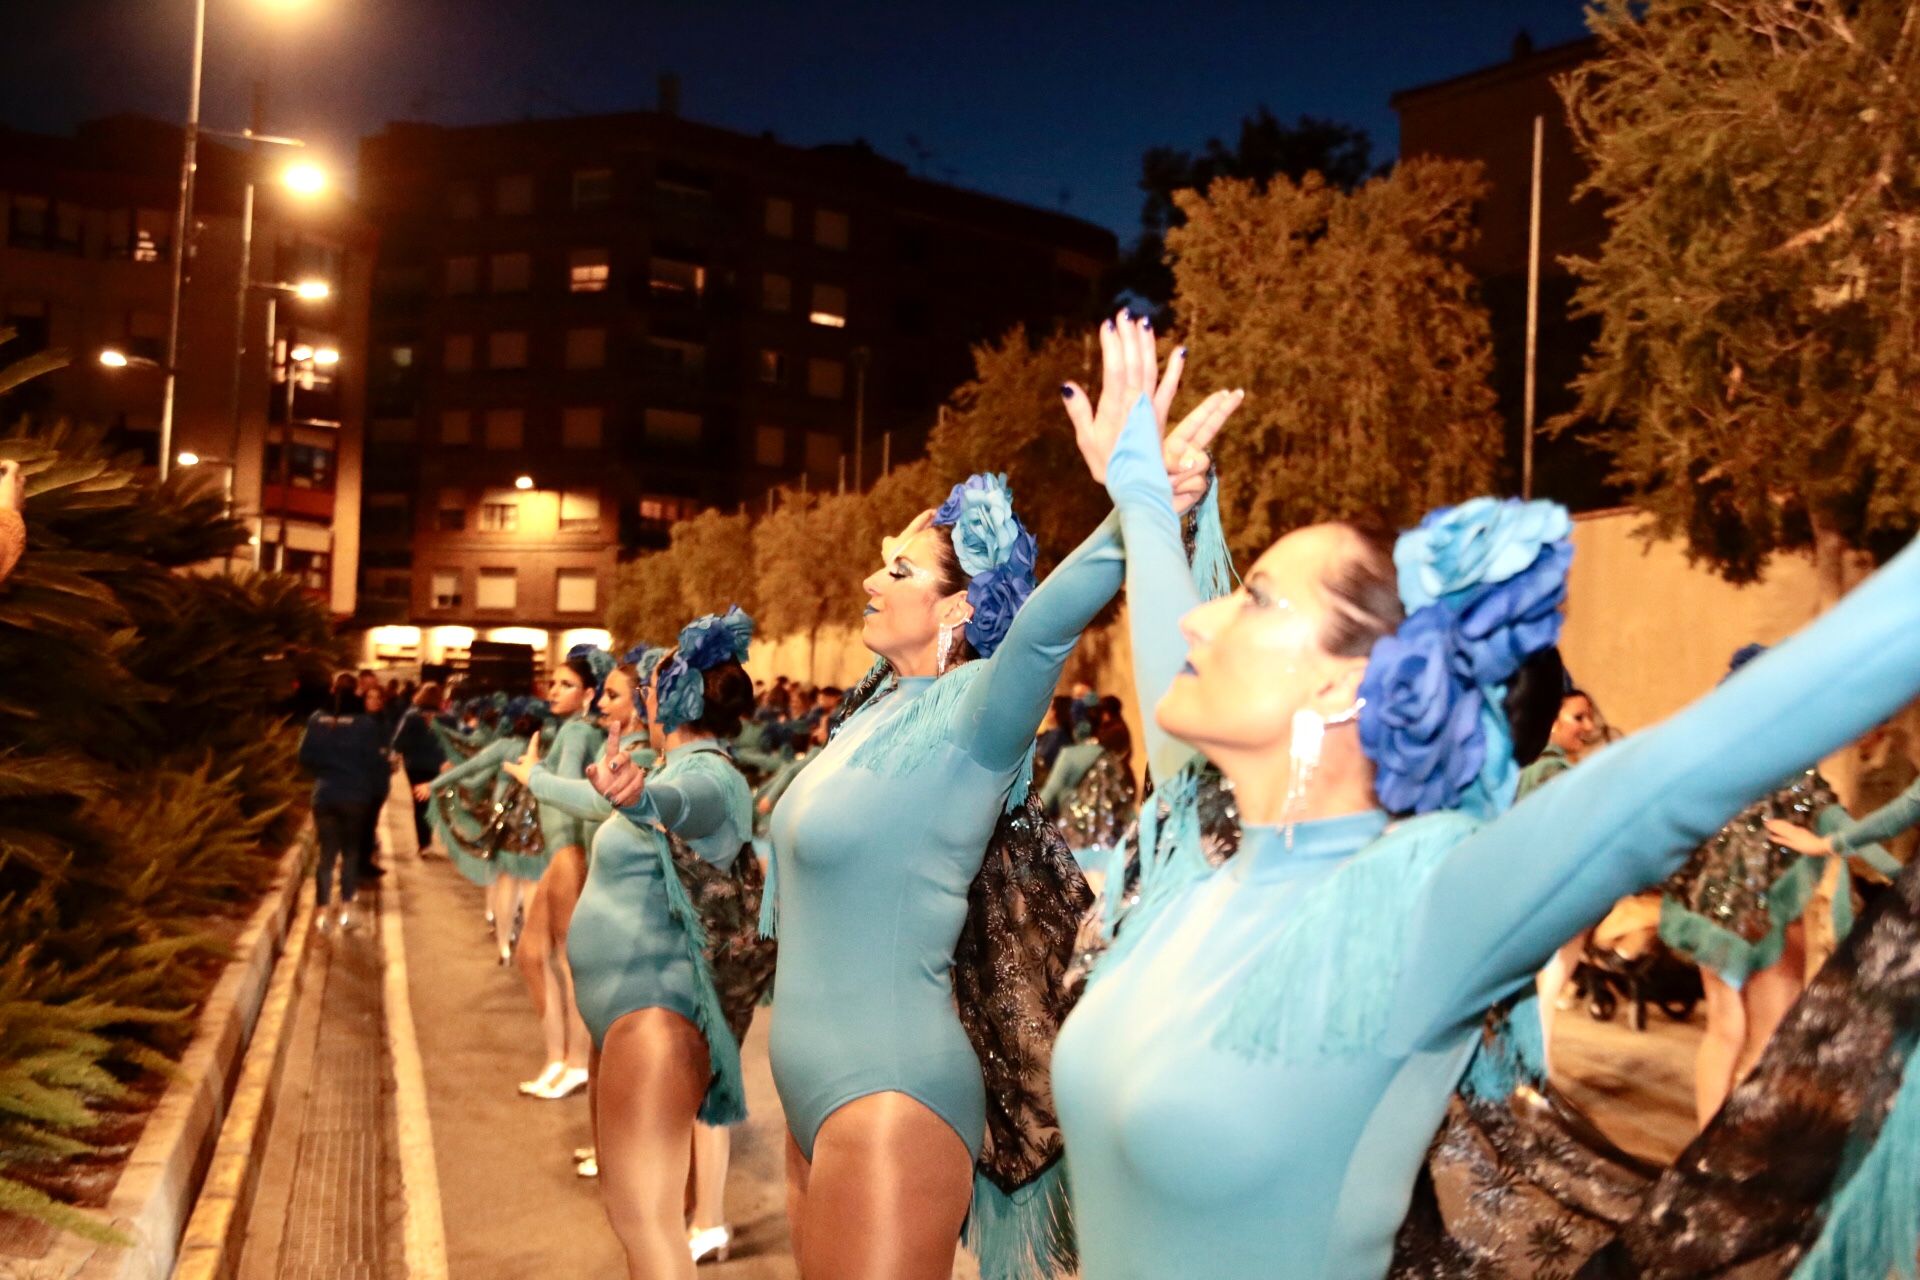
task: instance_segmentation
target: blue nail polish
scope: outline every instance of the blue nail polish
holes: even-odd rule
[[[1151,329],[1151,321],[1150,317],[1141,317],[1141,323],[1142,327],[1149,330]]]
[[[1187,357],[1187,350],[1183,345],[1175,351],[1175,356],[1183,360]]]
[[[1060,391],[1061,395],[1066,399],[1071,400],[1074,395],[1074,391],[1071,385],[1066,384],[1062,384]]]

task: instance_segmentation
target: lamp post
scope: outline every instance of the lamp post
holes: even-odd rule
[[[183,469],[206,465],[220,466],[225,470],[223,485],[226,507],[230,515],[233,508],[236,464],[232,459],[201,455],[192,451],[184,450],[176,454],[175,463]]]
[[[172,266],[160,426],[159,476],[163,482],[168,477],[172,448],[172,432],[175,403],[181,304],[197,148],[206,20],[206,0],[195,0],[188,111],[184,132],[182,160],[172,246]]]

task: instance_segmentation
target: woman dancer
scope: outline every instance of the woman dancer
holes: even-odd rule
[[[589,833],[581,819],[553,805],[541,804],[538,812],[544,847],[540,857],[515,864],[519,872],[537,880],[516,956],[542,1025],[547,1063],[538,1076],[519,1085],[521,1094],[547,1100],[565,1099],[587,1086],[591,1044],[577,1008],[566,943],[573,913],[587,874],[586,840]],[[601,750],[606,735],[592,721],[597,689],[613,666],[613,656],[590,645],[576,646],[552,676],[547,702],[559,725],[545,766],[561,780],[584,779],[586,766]],[[524,760],[528,769],[540,760],[539,752],[531,750]]]
[[[951,972],[972,885],[1003,810],[1025,798],[1024,765],[1062,667],[1085,625],[1118,589],[1122,567],[1112,520],[1068,556],[1029,600],[1035,549],[998,477],[975,475],[883,546],[883,566],[867,579],[863,640],[882,663],[849,701],[847,719],[791,783],[772,816],[774,856],[768,891],[781,939],[770,1047],[774,1078],[788,1120],[788,1205],[799,1269],[805,1277],[883,1276],[903,1280],[950,1276],[987,1123],[982,1066],[956,1012]],[[1217,422],[1197,413],[1176,432],[1168,452],[1191,465],[1178,478],[1194,502],[1204,489],[1203,448]],[[1150,368],[1155,363],[1150,330],[1125,319],[1104,326],[1103,344]],[[1176,353],[1158,405],[1170,404],[1183,358]],[[1125,413],[1109,393],[1102,408]]]
[[[1474,503],[1435,515],[1393,547],[1347,524],[1303,528],[1267,549],[1234,597],[1198,605],[1144,405],[1115,439],[1076,414],[1082,447],[1121,511],[1140,701],[1154,707],[1150,761],[1164,800],[1144,817],[1141,898],[1061,1035],[1053,1066],[1087,1280],[1140,1276],[1382,1276],[1424,1154],[1475,1043],[1483,1010],[1528,982],[1552,949],[1626,892],[1658,879],[1756,792],[1854,736],[1920,691],[1920,548],[1907,552],[1802,636],[1673,720],[1610,749],[1496,818],[1514,782],[1502,687],[1555,638],[1569,552],[1565,514],[1545,504]],[[1196,748],[1231,778],[1246,827],[1239,856],[1215,873],[1197,856],[1182,808]]]
[[[494,740],[470,758],[415,788],[415,800],[425,797],[434,831],[462,876],[485,891],[486,917],[493,932],[499,964],[504,966],[512,959],[514,924],[521,902],[535,881],[526,875],[521,856],[503,849],[493,818],[509,809],[512,789],[518,785],[502,767],[521,757],[543,732],[546,707],[536,699],[518,699],[502,715],[510,726],[506,735]],[[479,806],[470,810],[462,804],[462,793],[485,797]]]
[[[568,946],[579,1006],[595,1045],[592,1098],[599,1171],[607,1212],[635,1279],[693,1275],[694,1258],[706,1250],[725,1257],[727,1239],[689,1244],[684,1211],[695,1118],[723,1125],[745,1117],[738,1044],[705,951],[708,932],[675,869],[675,842],[722,872],[730,871],[751,836],[751,793],[724,748],[753,706],[752,684],[742,668],[753,624],[739,609],[697,620],[682,631],[675,656],[660,666],[646,694],[648,721],[659,730],[664,753],[653,770],[642,769],[614,749],[605,770],[639,787],[621,791],[623,805],[599,828],[587,882],[574,915]],[[619,705],[631,700],[639,676],[627,665],[608,676],[608,694]],[[583,808],[597,799],[590,784],[548,779],[535,784],[546,794],[576,793]]]

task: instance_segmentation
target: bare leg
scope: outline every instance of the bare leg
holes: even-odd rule
[[[730,1128],[696,1123],[693,1133],[693,1200],[690,1226],[696,1231],[725,1226],[725,1192],[730,1153]]]
[[[1572,979],[1585,952],[1591,930],[1586,930],[1561,946],[1537,976],[1536,983],[1541,1025],[1543,1055],[1547,1066],[1551,1066],[1552,1029],[1558,997]]]
[[[493,928],[497,952],[504,957],[510,954],[512,947],[512,934],[514,889],[517,883],[512,877],[501,875],[487,886],[486,897],[489,912],[493,920]]]
[[[949,1280],[972,1191],[972,1160],[965,1145],[949,1125],[926,1106],[899,1092],[864,1097],[836,1111],[821,1128],[806,1181],[804,1230],[796,1241],[801,1275],[807,1280]]]
[[[520,970],[541,1023],[546,1064],[563,1063],[566,1058],[566,1014],[557,977],[550,962],[551,930],[548,920],[549,896],[543,879],[533,892],[521,941],[515,953]]]
[[[803,1256],[803,1232],[808,1207],[807,1192],[810,1173],[810,1163],[802,1153],[790,1130],[786,1134],[785,1156],[786,1198],[792,1256],[797,1259]]]
[[[1700,972],[1706,995],[1707,1029],[1696,1059],[1696,1109],[1698,1125],[1703,1129],[1722,1106],[1733,1084],[1735,1068],[1742,1055],[1746,1039],[1746,1010],[1741,994],[1711,971],[1703,967]]]
[[[695,1270],[687,1245],[682,1207],[690,1152],[689,1138],[710,1074],[707,1045],[696,1027],[681,1015],[664,1009],[644,1009],[617,1019],[606,1035],[596,1072],[598,1144],[601,1184],[608,1218],[625,1251],[630,1280],[691,1280]]]
[[[585,1069],[591,1049],[590,1037],[578,1011],[566,946],[572,916],[584,886],[587,867],[585,850],[578,846],[568,846],[556,854],[541,882],[542,893],[549,899],[546,922],[549,933],[547,964],[551,980],[547,989],[550,995],[557,993],[560,1011],[561,1059],[569,1068]]]
[[[1771,966],[1751,976],[1741,992],[1745,1011],[1745,1040],[1741,1054],[1734,1067],[1732,1083],[1737,1085],[1752,1068],[1776,1029],[1802,991],[1805,962],[1804,935],[1798,924],[1788,927],[1783,955]]]

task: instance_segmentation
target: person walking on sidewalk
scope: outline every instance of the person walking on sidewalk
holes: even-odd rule
[[[299,761],[315,778],[311,804],[319,849],[316,876],[316,924],[324,932],[328,927],[335,866],[339,868],[340,900],[338,923],[343,930],[352,927],[352,905],[358,885],[370,814],[384,795],[384,727],[378,719],[344,698],[336,697],[332,708],[315,712],[309,719],[300,744]]]

